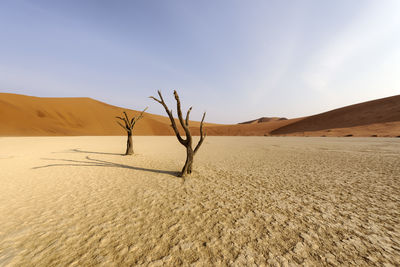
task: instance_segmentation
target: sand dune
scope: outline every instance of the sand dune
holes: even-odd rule
[[[75,135],[124,135],[124,131],[115,123],[115,116],[120,116],[124,109],[131,115],[138,114],[138,111],[125,109],[107,104],[90,98],[42,98],[12,94],[0,93],[0,136],[52,136]],[[241,124],[227,125],[205,123],[207,135],[237,136],[241,135],[245,136],[252,135],[258,136],[277,135],[324,136],[400,136],[400,96],[391,97],[363,103],[342,108],[308,117],[285,120],[278,118],[262,118]],[[134,135],[173,135],[168,117],[146,113],[144,119],[139,122],[135,128]],[[193,133],[198,135],[199,122],[191,121],[191,127]]]
[[[305,118],[294,123],[279,128],[272,131],[271,134],[275,135],[286,134],[301,133],[305,132],[310,136],[312,131],[319,135],[325,131],[329,136],[334,134],[338,131],[331,131],[334,129],[341,129],[343,134],[364,135],[368,135],[378,134],[378,129],[380,135],[393,136],[400,135],[400,95],[390,97],[348,106]]]
[[[208,137],[195,159],[194,173],[184,180],[175,176],[185,160],[184,149],[173,136],[161,137],[134,137],[136,156],[121,156],[125,149],[125,137],[89,137],[0,137],[0,167],[0,266],[176,266],[180,265],[215,266],[397,266],[400,261],[400,164],[400,140],[383,138],[350,138]]]
[[[240,124],[252,124],[268,122],[274,121],[287,120],[287,118],[281,117],[263,117],[253,120],[248,121],[239,123]]]
[[[123,131],[115,121],[115,116],[120,116],[125,109],[113,106],[88,98],[42,98],[11,94],[0,94],[0,116],[1,135],[17,136],[54,135],[124,135]],[[169,134],[170,130],[168,124],[153,118],[155,115],[146,115],[146,117],[137,124],[136,133],[141,135],[152,134]],[[137,111],[127,110],[129,115],[139,114]]]
[[[116,122],[115,116],[121,116],[123,111],[127,111],[129,116],[135,116],[141,112],[135,110],[125,109],[107,104],[90,98],[43,98],[12,94],[0,93],[0,135],[5,136],[52,136],[75,135],[125,135],[124,131]],[[170,126],[170,122],[167,117],[146,113],[144,118],[137,123],[134,130],[135,135],[172,135],[173,132]],[[191,125],[198,126],[199,122],[192,122]]]
[[[207,134],[211,135],[224,136],[266,136],[271,135],[270,133],[274,130],[284,126],[289,125],[301,119],[292,119],[288,120],[278,120],[267,122],[246,124],[226,125],[207,126]]]

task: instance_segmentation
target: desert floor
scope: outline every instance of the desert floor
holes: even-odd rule
[[[0,143],[0,265],[35,266],[72,266],[179,265],[270,265],[275,266],[300,265],[397,265],[400,261],[400,138],[388,138],[214,137],[207,137],[195,159],[194,174],[184,179],[176,177],[185,159],[185,150],[174,137],[134,137],[135,156],[122,156],[126,142],[126,137],[2,137]]]

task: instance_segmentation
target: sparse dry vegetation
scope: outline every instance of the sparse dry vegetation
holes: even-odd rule
[[[124,124],[118,121],[117,122],[127,133],[127,145],[125,155],[132,155],[134,152],[133,147],[132,134],[133,128],[138,120],[139,120],[143,117],[143,113],[147,110],[147,106],[139,115],[135,117],[135,116],[130,119],[125,111],[123,112],[124,116],[125,117],[121,117],[117,116],[116,118],[124,122]]]
[[[172,114],[172,110],[169,109],[164,100],[160,91],[158,91],[159,99],[152,97],[154,96],[149,97],[161,104],[164,108],[171,122],[171,125],[179,142],[186,148],[187,155],[185,164],[180,174],[181,177],[183,177],[187,174],[191,174],[192,172],[193,159],[197,151],[198,151],[204,140],[206,135],[203,132],[203,124],[206,113],[204,111],[200,126],[200,139],[194,150],[192,147],[193,139],[189,127],[189,117],[192,107],[188,109],[185,120],[183,119],[180,100],[177,92],[175,90],[174,93],[175,99],[177,103],[177,112],[180,123],[186,135],[186,139],[183,139],[180,134]]]

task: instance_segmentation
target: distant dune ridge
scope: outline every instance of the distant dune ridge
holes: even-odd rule
[[[272,131],[271,134],[287,134],[303,132],[314,132],[319,133],[325,131],[329,133],[328,130],[348,128],[353,128],[354,134],[358,135],[365,132],[366,136],[368,132],[373,135],[373,129],[382,135],[386,134],[390,136],[395,134],[400,135],[400,95],[394,96],[352,105],[326,112],[308,117],[296,122],[277,129]]]
[[[287,120],[287,118],[281,117],[261,117],[261,118],[249,121],[238,123],[239,124],[250,124],[261,123],[274,121]]]
[[[0,136],[63,136],[86,135],[125,135],[114,119],[125,110],[131,115],[138,115],[138,111],[120,108],[89,98],[44,98],[5,93],[0,93]],[[249,136],[291,135],[300,136],[378,136],[393,137],[400,136],[400,95],[389,97],[348,106],[308,117],[289,119],[277,117],[265,117],[233,125],[227,125],[206,123],[205,128],[208,135],[214,135],[233,136],[238,135]],[[146,113],[144,117],[135,128],[134,135],[174,135],[168,117]],[[191,122],[191,129],[198,134],[199,122]]]
[[[125,135],[125,133],[117,123],[116,116],[120,116],[124,110],[131,116],[139,115],[139,111],[126,109],[114,106],[89,98],[43,98],[12,94],[4,93],[0,93],[0,135],[5,136],[48,136],[81,135]],[[173,131],[170,128],[170,123],[167,117],[156,115],[146,113],[143,119],[139,121],[134,130],[134,135],[172,135]]]

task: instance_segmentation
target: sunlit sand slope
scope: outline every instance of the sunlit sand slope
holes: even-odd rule
[[[0,135],[5,136],[52,136],[75,135],[120,135],[124,134],[124,130],[117,124],[115,116],[122,116],[122,111],[127,111],[129,116],[137,116],[140,112],[133,110],[125,109],[107,104],[90,98],[43,98],[12,94],[0,93]],[[138,122],[133,131],[139,135],[172,135],[173,132],[170,126],[170,122],[167,117],[146,113],[143,119]],[[190,122],[194,126],[199,126],[199,122]]]
[[[119,127],[114,116],[120,116],[124,110],[128,111],[129,116],[138,115],[139,111],[129,110],[114,106],[89,98],[43,98],[12,94],[0,93],[0,136],[60,136],[83,135],[119,135],[124,134],[124,130]],[[227,125],[216,124],[205,122],[204,127],[208,135],[227,136],[253,136],[276,135],[323,136],[376,136],[393,137],[400,136],[400,95],[350,106],[308,117],[285,120],[278,118],[263,118],[243,124]],[[144,118],[136,125],[134,130],[137,135],[174,135],[168,117],[146,113]],[[193,134],[199,135],[199,121],[191,121],[190,124]],[[176,111],[176,106],[170,106],[174,111]]]
[[[312,116],[307,117],[294,123],[282,127],[272,131],[272,134],[301,134],[305,132],[308,135],[315,135],[340,136],[344,134],[359,136],[369,136],[373,135],[386,136],[400,136],[400,95],[390,97],[348,106]]]
[[[397,265],[400,260],[400,140],[375,138],[207,137],[195,160],[194,173],[184,180],[175,176],[183,165],[185,150],[174,137],[134,137],[135,156],[120,156],[124,151],[125,137],[56,137],[0,138],[0,266],[84,266],[165,265],[196,264],[200,266],[228,265],[235,266],[264,265],[279,266],[307,264],[311,266],[332,265],[376,266]]]

